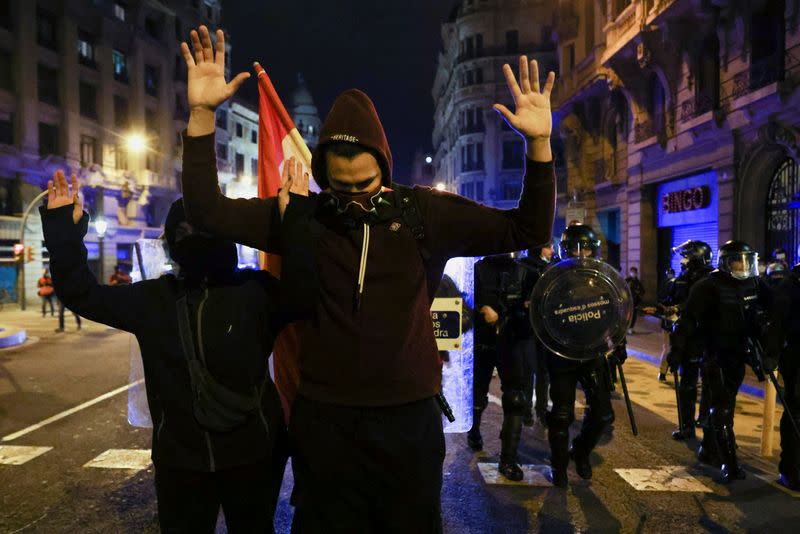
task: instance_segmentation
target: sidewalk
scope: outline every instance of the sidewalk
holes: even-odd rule
[[[657,377],[661,351],[661,341],[660,324],[654,317],[644,317],[638,322],[635,334],[628,336],[628,359],[624,366],[629,391],[632,402],[672,422],[677,426],[676,400],[673,379],[669,374],[667,383],[659,382]],[[736,440],[740,453],[749,464],[756,466],[765,471],[769,482],[773,482],[777,475],[777,463],[780,452],[780,440],[778,426],[783,410],[779,402],[776,408],[773,441],[773,454],[770,458],[762,456],[760,451],[762,426],[764,413],[764,383],[759,383],[748,368],[748,373],[737,398],[735,417]],[[698,440],[702,435],[702,430],[698,429]],[[623,414],[617,414],[619,420]],[[621,388],[617,389],[621,396]],[[672,439],[669,435],[664,439]]]

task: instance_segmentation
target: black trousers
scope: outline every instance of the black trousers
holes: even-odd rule
[[[535,404],[534,409],[537,414],[544,415],[547,409],[548,400],[549,378],[549,374],[547,368],[547,350],[538,339],[532,338],[522,341],[523,349],[528,355],[529,366],[531,377],[527,380],[525,391],[529,404],[533,402],[533,394],[535,390]]]
[[[442,533],[440,497],[445,446],[440,409],[434,397],[398,406],[380,407],[351,407],[334,405],[298,396],[294,402],[289,430],[292,447],[292,464],[295,484],[292,499],[295,509],[292,532],[296,534],[321,533]]]
[[[786,405],[780,421],[781,451],[779,469],[781,473],[796,473],[800,477],[800,443],[791,424],[789,412],[791,412],[798,427],[800,427],[800,360],[800,347],[789,347],[782,356],[780,364],[780,369],[785,385],[784,394]]]
[[[54,307],[53,300],[56,295],[50,294],[52,295],[42,297],[42,316],[45,317],[46,315],[46,306],[49,302],[50,312],[51,316],[54,316]]]
[[[59,328],[63,331],[64,327],[65,305],[59,301]],[[81,319],[79,315],[73,312],[71,312],[75,318],[78,329],[81,327]]]
[[[708,394],[710,411],[708,426],[711,432],[704,432],[702,445],[704,449],[718,452],[723,463],[727,463],[735,457],[735,436],[733,431],[735,406],[738,391],[743,381],[745,373],[745,363],[736,358],[717,357],[708,359],[702,363],[703,380],[706,384],[706,390]]]
[[[155,468],[155,482],[158,504],[158,515],[162,533],[214,533],[220,506],[223,510],[229,533],[274,533],[273,521],[287,456],[285,444],[270,460],[211,473],[161,467]]]
[[[475,344],[473,354],[473,404],[475,408],[485,408],[488,403],[488,394],[493,372],[498,363],[498,352],[496,346],[479,345]]]

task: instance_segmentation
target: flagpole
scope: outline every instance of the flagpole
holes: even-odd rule
[[[272,83],[268,75],[259,62],[254,62],[253,66],[257,74],[258,82],[264,90],[273,107],[277,113],[280,120],[283,125],[289,133],[290,138],[295,145],[307,168],[310,168],[312,155],[309,149],[285,108]]]

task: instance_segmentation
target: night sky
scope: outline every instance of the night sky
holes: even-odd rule
[[[431,93],[438,53],[441,48],[441,25],[447,18],[456,0],[402,0],[398,2],[378,0],[283,0],[234,1],[223,1],[223,27],[229,32],[232,43],[232,73],[250,69],[252,62],[258,60],[267,71],[287,107],[299,71],[303,73],[323,121],[336,95],[352,86],[365,91],[373,100],[386,130],[395,161],[394,176],[397,181],[407,182],[411,171],[411,161],[417,148],[430,149],[433,124],[433,104]],[[240,95],[255,103],[257,99],[257,88],[254,76],[244,84]]]

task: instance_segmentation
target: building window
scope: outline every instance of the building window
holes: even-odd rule
[[[522,184],[517,181],[508,181],[503,183],[503,200],[517,200],[520,198],[522,190]]]
[[[462,123],[461,128],[461,134],[478,133],[485,131],[485,126],[483,120],[483,111],[479,108],[470,108],[462,110],[461,119]]]
[[[227,131],[227,123],[228,121],[227,110],[223,109],[218,109],[216,115],[216,127]]]
[[[152,151],[147,151],[145,159],[145,165],[146,169],[153,172],[157,172],[160,170],[159,166],[159,162],[158,155]]]
[[[159,21],[152,17],[145,17],[145,22],[144,24],[146,33],[150,36],[159,41],[161,37],[161,30]]]
[[[119,2],[115,2],[113,7],[113,11],[114,17],[123,22],[126,20],[127,6],[123,3]]]
[[[258,175],[258,159],[256,158],[251,158],[251,176],[257,177]]]
[[[39,153],[41,156],[54,155],[58,155],[60,152],[60,134],[58,126],[44,123],[39,123],[38,127],[39,139]]]
[[[223,160],[227,160],[228,158],[228,147],[226,144],[222,143],[217,143],[216,150],[217,158]]]
[[[564,71],[569,71],[573,69],[575,65],[575,48],[574,43],[570,43],[564,50]]]
[[[95,163],[101,163],[99,149],[99,144],[96,138],[86,135],[81,135],[80,142],[81,165],[87,167]]]
[[[484,182],[482,181],[478,181],[476,182],[475,183],[475,195],[474,199],[477,201],[483,201],[484,199]]]
[[[517,169],[523,167],[524,159],[524,143],[521,141],[516,140],[512,141],[503,141],[503,148],[502,169]]]
[[[128,82],[127,62],[126,55],[121,51],[114,49],[112,52],[113,71],[115,80],[126,83]]]
[[[120,170],[128,170],[128,156],[127,151],[123,145],[118,144],[115,148],[115,169]]]
[[[13,62],[11,53],[5,50],[0,50],[0,89],[10,91],[14,91]]]
[[[665,121],[666,93],[663,86],[657,75],[653,73],[650,78],[650,86],[648,106],[648,113],[649,113],[653,130],[651,135],[655,135],[664,131]]]
[[[128,122],[129,118],[128,113],[128,101],[123,97],[115,94],[113,98],[114,108],[114,119],[115,127],[119,129],[124,129],[128,127]]]
[[[155,110],[149,109],[145,109],[145,128],[148,134],[154,135],[158,135],[158,125],[157,114]]]
[[[258,140],[258,133],[256,129],[252,129],[254,130],[251,130],[251,142],[255,144],[257,144]]]
[[[483,143],[471,143],[462,146],[461,172],[470,172],[484,169]]]
[[[518,30],[511,30],[506,32],[506,54],[517,54],[519,47],[519,35]]]
[[[762,8],[752,14],[751,19],[751,57],[749,73],[749,89],[754,90],[760,88],[785,78],[785,55],[786,46],[785,39],[784,2],[766,2]]]
[[[14,145],[14,127],[13,114],[0,114],[0,144]]]
[[[95,119],[97,118],[96,95],[96,89],[93,85],[84,82],[80,82],[79,85],[80,114],[85,117]]]
[[[800,260],[796,254],[800,243],[800,215],[795,205],[800,195],[800,167],[793,159],[788,158],[780,165],[770,181],[766,209],[767,229],[766,250],[770,251],[776,248],[783,248],[787,253],[787,259],[791,265]]]
[[[77,45],[78,59],[80,63],[91,67],[95,67],[95,50],[94,39],[92,35],[84,31],[79,31],[79,35]]]
[[[237,176],[242,176],[244,173],[245,162],[244,155],[236,152],[235,157],[235,170]]]
[[[243,137],[243,127],[241,123],[237,123],[236,126],[236,136],[239,137]]]
[[[697,59],[697,71],[696,96],[695,107],[693,115],[698,115],[710,110],[718,108],[719,104],[720,90],[720,67],[719,40],[715,33],[706,38],[703,45],[703,52]]]
[[[54,69],[49,68],[43,65],[39,64],[37,68],[38,86],[38,97],[39,101],[55,106],[59,106],[59,93],[58,72]]]
[[[58,50],[57,29],[57,21],[56,17],[48,13],[41,11],[37,12],[37,43],[42,46],[55,50]]]
[[[145,85],[145,90],[148,95],[154,96],[158,96],[158,84],[159,86],[158,68],[152,65],[146,64],[144,69]]]
[[[11,0],[0,0],[0,27],[10,30],[12,29],[12,17]]]

